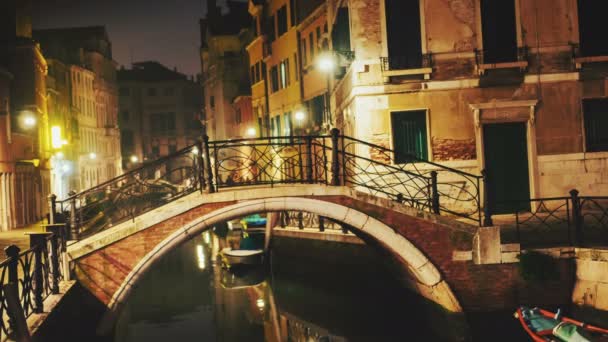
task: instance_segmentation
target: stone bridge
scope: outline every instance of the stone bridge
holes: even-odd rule
[[[378,249],[399,267],[399,275],[408,282],[411,289],[450,312],[472,311],[511,308],[516,300],[513,286],[519,281],[516,264],[500,262],[500,241],[495,238],[496,232],[489,228],[482,228],[409,207],[394,201],[365,194],[347,187],[318,185],[282,185],[273,187],[238,188],[212,193],[195,192],[82,240],[70,246],[68,250],[78,280],[113,312],[119,310],[142,275],[167,253],[217,223],[255,213],[285,211],[303,211],[324,216],[348,225],[354,234]],[[492,249],[498,249],[498,261]],[[479,265],[488,260],[494,264]]]

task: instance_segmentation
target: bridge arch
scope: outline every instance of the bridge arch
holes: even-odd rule
[[[347,224],[353,229],[370,237],[404,263],[415,282],[420,294],[451,312],[457,313],[463,311],[458,300],[436,266],[411,242],[388,225],[364,213],[344,205],[312,198],[294,197],[278,197],[241,201],[209,212],[177,229],[158,244],[140,260],[132,269],[115,292],[109,303],[110,314],[116,314],[125,302],[141,277],[161,258],[175,248],[218,223],[261,212],[286,211],[303,211],[327,217],[336,221]]]

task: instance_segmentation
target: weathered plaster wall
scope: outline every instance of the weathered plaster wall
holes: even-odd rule
[[[425,6],[424,11],[426,22],[426,35],[428,51],[432,53],[471,51],[476,48],[475,7],[474,0],[423,0]]]

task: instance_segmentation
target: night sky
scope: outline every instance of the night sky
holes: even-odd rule
[[[206,0],[33,0],[33,25],[35,29],[83,26],[106,25],[113,47],[113,58],[121,65],[129,67],[132,61],[157,60],[171,68],[176,66],[180,72],[190,75],[200,73],[199,47],[200,43],[198,20],[206,14]],[[218,0],[218,5],[223,4],[225,0]]]

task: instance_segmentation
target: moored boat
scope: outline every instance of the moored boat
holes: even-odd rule
[[[533,341],[540,342],[552,341],[553,342],[591,342],[608,341],[608,329],[606,329],[591,325],[566,317],[561,316],[558,310],[557,314],[543,309],[535,308],[519,307],[514,316],[520,321],[525,331],[529,334]]]
[[[225,267],[230,268],[237,266],[249,266],[262,265],[263,261],[264,252],[262,249],[246,250],[238,249],[240,250],[234,250],[229,248],[225,248],[220,251],[222,262]]]

